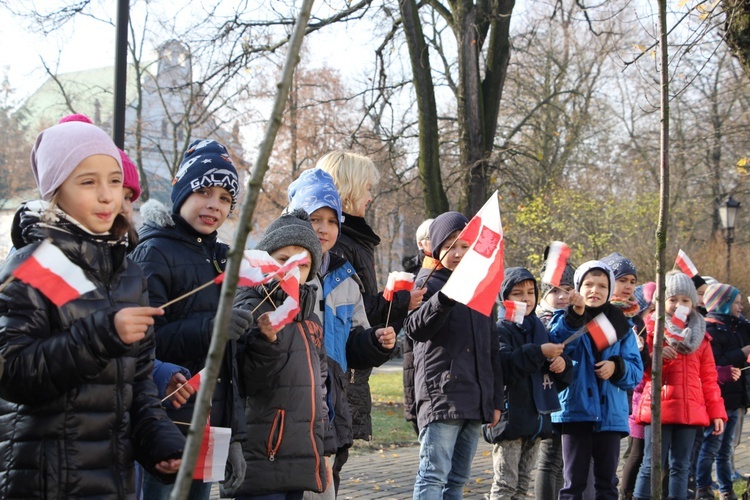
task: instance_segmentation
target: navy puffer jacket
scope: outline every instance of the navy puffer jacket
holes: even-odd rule
[[[44,216],[37,202],[37,210],[22,206],[20,230],[24,236],[15,235],[14,241],[24,245],[8,259],[0,273],[4,281],[15,268],[32,254],[42,239],[49,237],[68,259],[81,268],[96,288],[58,308],[38,290],[18,281],[11,282],[0,295],[0,353],[7,359],[0,387],[0,499],[59,498],[135,499],[134,458],[155,475],[154,465],[162,460],[181,457],[185,439],[162,410],[151,374],[153,366],[153,333],[150,329],[144,340],[128,345],[121,342],[113,324],[114,313],[125,307],[147,306],[146,282],[139,267],[125,257],[125,245],[106,237],[94,237],[64,220]]]

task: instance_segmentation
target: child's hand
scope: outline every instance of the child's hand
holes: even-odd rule
[[[270,311],[260,316],[257,321],[257,325],[261,333],[266,340],[271,343],[276,342],[277,338],[277,334],[282,328],[275,328],[271,325],[271,321],[269,317]]]
[[[615,370],[615,366],[614,362],[606,360],[607,361],[601,361],[595,364],[595,372],[596,376],[603,380],[608,380],[613,374]]]
[[[494,409],[493,416],[493,420],[491,424],[489,424],[489,428],[494,428],[500,421],[502,413],[500,409]]]
[[[375,334],[378,341],[384,349],[391,349],[395,346],[396,338],[395,330],[389,326],[389,327],[376,330]]]
[[[164,310],[159,308],[149,307],[130,307],[119,310],[114,317],[114,325],[117,333],[121,341],[128,345],[132,344],[143,339],[149,327],[154,324],[153,316],[160,316],[164,314]]]
[[[158,473],[165,474],[173,474],[177,473],[181,464],[181,459],[171,459],[158,462],[155,467]]]
[[[189,400],[188,399],[197,392],[192,386],[187,384],[187,380],[183,374],[179,372],[172,375],[166,389],[166,394],[171,394],[170,399],[171,397],[173,408],[178,409]]]
[[[673,360],[677,358],[678,354],[676,350],[672,347],[668,345],[667,345],[663,347],[662,354],[663,358],[667,360]]]
[[[550,343],[546,343],[541,345],[541,351],[544,356],[549,359],[558,357],[562,354],[564,350],[564,346],[561,344]]]
[[[585,303],[583,297],[576,291],[571,291],[569,295],[569,303],[573,308],[575,312],[579,315],[583,314],[585,310]]]
[[[558,356],[550,361],[549,370],[553,373],[557,374],[561,373],[565,370],[566,366],[565,359],[560,356]]]
[[[733,381],[736,381],[740,378],[741,374],[741,370],[740,369],[735,367],[731,367],[731,377]]]
[[[423,297],[427,290],[425,287],[420,289],[414,289],[410,291],[410,300],[408,310],[410,311],[420,306],[422,302]]]
[[[714,419],[713,422],[714,430],[711,435],[720,435],[723,433],[724,429],[724,421],[721,419]]]

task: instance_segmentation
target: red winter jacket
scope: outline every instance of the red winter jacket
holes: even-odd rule
[[[727,416],[717,379],[717,372],[710,343],[710,337],[707,333],[697,350],[687,355],[679,354],[675,360],[663,360],[662,399],[662,425],[677,424],[699,426],[709,426],[714,419],[720,418],[726,422]],[[650,367],[644,375],[645,385],[637,416],[637,423],[651,424],[652,383]],[[648,343],[649,349],[653,352],[653,321],[647,321]]]

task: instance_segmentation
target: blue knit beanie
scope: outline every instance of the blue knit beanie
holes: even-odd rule
[[[432,255],[439,260],[441,247],[446,243],[451,234],[457,231],[463,230],[468,222],[467,217],[458,212],[450,211],[442,214],[435,218],[429,229],[429,234],[432,247]]]
[[[172,214],[178,214],[181,206],[192,193],[202,188],[217,186],[226,189],[232,198],[230,212],[234,210],[240,190],[238,174],[226,149],[223,145],[213,140],[198,139],[193,141],[185,152],[179,169],[172,183],[171,199],[173,203]]]
[[[340,228],[343,221],[341,200],[331,175],[320,168],[314,168],[302,172],[298,178],[289,185],[287,190],[289,202],[287,210],[291,211],[297,208],[303,209],[310,215],[319,208],[326,207],[332,209],[336,214],[338,222]]]
[[[614,274],[615,280],[627,275],[632,275],[637,278],[637,273],[636,268],[632,261],[617,252],[614,252],[600,260],[609,266]]]

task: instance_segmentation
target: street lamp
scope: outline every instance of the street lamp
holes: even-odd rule
[[[737,214],[741,204],[730,195],[723,204],[719,205],[719,214],[721,221],[722,227],[725,231],[725,238],[727,245],[726,274],[726,282],[730,283],[730,267],[731,245],[733,243],[734,235],[734,230]]]

